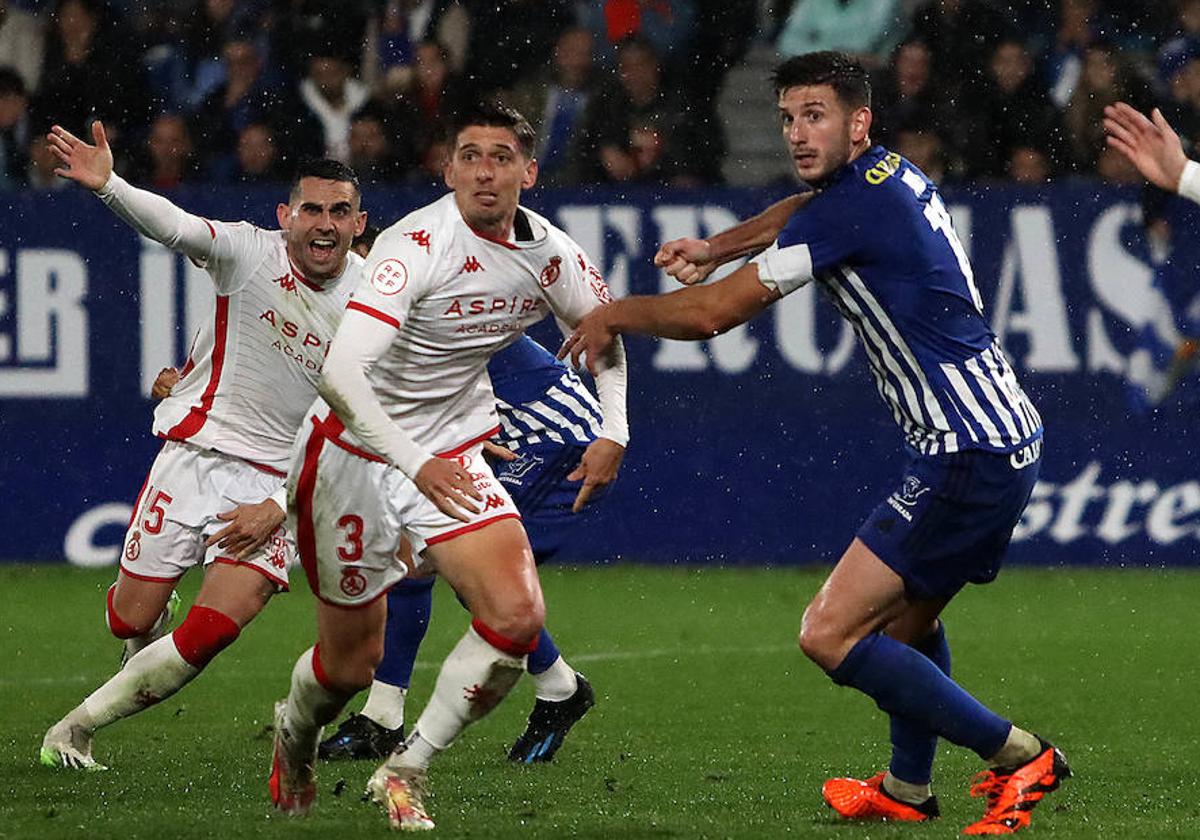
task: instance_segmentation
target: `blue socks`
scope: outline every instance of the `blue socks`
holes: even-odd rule
[[[375,680],[395,686],[408,688],[417,654],[428,628],[432,604],[432,593],[435,577],[414,580],[404,579],[390,590],[387,596],[388,605],[384,656],[375,673]]]
[[[428,628],[432,604],[432,593],[435,577],[414,580],[404,579],[387,594],[388,606],[384,656],[375,673],[375,680],[395,686],[408,688],[418,651]],[[538,674],[547,670],[559,657],[560,653],[548,631],[543,629],[539,638],[537,649],[528,656],[527,669],[530,674]]]
[[[927,784],[931,781],[932,767],[936,753],[938,738],[936,733],[913,723],[909,719],[893,715],[890,719],[892,749],[892,756],[889,769],[892,775],[898,779],[916,785]],[[951,677],[951,654],[945,633],[944,622],[939,620],[937,628],[911,647],[926,657],[947,677]]]
[[[1006,742],[1012,723],[991,712],[952,680],[926,655],[881,633],[873,633],[863,638],[854,646],[840,665],[828,673],[835,683],[854,687],[871,697],[880,709],[894,717],[904,718],[914,733],[919,729],[939,735],[957,745],[969,748],[985,759],[997,753]],[[894,773],[905,781],[920,782]]]
[[[544,627],[540,634],[536,650],[527,656],[527,670],[533,676],[544,672],[559,658],[560,653],[548,631]]]

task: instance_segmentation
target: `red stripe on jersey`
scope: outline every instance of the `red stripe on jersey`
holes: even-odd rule
[[[518,513],[504,513],[488,519],[479,521],[468,525],[438,534],[426,540],[426,545],[434,545],[445,542],[468,533],[481,529],[486,526],[505,519],[522,519]]]
[[[276,477],[286,478],[287,473],[269,465],[242,458],[238,459],[260,471]]]
[[[346,308],[362,312],[372,316],[397,329],[400,329],[400,322],[395,318],[370,306],[352,300],[347,303]]]
[[[204,425],[211,409],[220,380],[225,359],[228,327],[229,301],[228,296],[217,296],[216,302],[214,346],[211,357],[212,368],[209,381],[198,405],[191,407],[187,416],[164,434],[166,438],[178,440],[186,440],[197,433]]]
[[[309,280],[301,274],[289,257],[289,264],[293,277],[305,286],[312,290],[320,292],[325,290],[322,286]]]
[[[320,593],[317,554],[312,506],[316,480],[319,457],[326,438],[319,426],[313,430],[305,444],[303,464],[297,480],[295,497],[296,513],[296,543],[298,552],[312,592]]]
[[[502,246],[511,250],[521,250],[518,246],[511,242],[494,237],[484,232],[478,230],[468,225],[468,227],[477,237]]]
[[[208,219],[202,219],[208,228],[210,232],[212,239],[216,240],[216,232],[214,227]]]
[[[486,432],[450,450],[442,452],[436,453],[436,457],[443,458],[452,458],[457,456],[476,445],[481,443],[493,437],[501,431],[501,427],[498,425]]]
[[[366,460],[381,463],[386,463],[385,459],[381,457],[341,440],[339,436],[344,427],[336,416],[331,413],[324,422],[316,420],[315,416],[312,420],[316,432],[343,450]]]

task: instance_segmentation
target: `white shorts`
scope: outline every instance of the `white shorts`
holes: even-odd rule
[[[521,519],[514,502],[482,456],[482,440],[467,444],[465,451],[440,452],[438,456],[455,458],[470,473],[477,491],[485,498],[478,511],[465,523],[440,511],[400,470],[328,433],[322,422],[311,416],[304,421],[295,444],[288,483],[289,526],[296,537],[299,556],[314,594],[324,602],[343,607],[366,607],[403,578],[408,571],[397,557],[402,535],[409,537],[415,565],[421,566],[423,549],[503,519]]]
[[[134,506],[120,561],[122,571],[131,578],[157,582],[174,582],[193,566],[220,563],[251,566],[282,590],[288,589],[288,572],[295,561],[294,543],[283,525],[249,557],[240,561],[218,546],[205,546],[205,540],[229,525],[216,516],[240,505],[260,503],[279,489],[285,478],[239,458],[168,439],[157,456]]]

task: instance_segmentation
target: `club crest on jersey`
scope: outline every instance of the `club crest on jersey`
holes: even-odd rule
[[[390,296],[399,293],[406,287],[408,278],[408,270],[402,261],[394,258],[389,258],[381,262],[375,267],[370,280],[372,286],[381,294]]]
[[[467,257],[460,272],[461,273],[474,273],[485,269],[476,257],[472,255]]]
[[[422,230],[404,232],[403,235],[413,240],[416,245],[425,249],[426,253],[430,253],[431,247],[431,237],[425,230],[421,229]]]
[[[547,288],[554,284],[559,279],[561,272],[561,257],[557,256],[552,256],[547,264],[542,270],[539,277],[539,285],[543,288]]]

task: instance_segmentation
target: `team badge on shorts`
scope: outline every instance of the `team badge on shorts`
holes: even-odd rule
[[[141,548],[140,543],[140,531],[135,530],[132,533],[125,547],[124,556],[127,561],[132,562],[137,560],[140,555]]]
[[[343,568],[340,584],[341,591],[348,597],[356,597],[362,594],[366,590],[367,584],[366,580],[362,573],[357,569],[353,568]]]
[[[922,495],[928,492],[931,488],[923,485],[920,479],[915,476],[905,476],[901,488],[888,497],[888,504],[903,518],[908,522],[912,521],[912,510]]]

